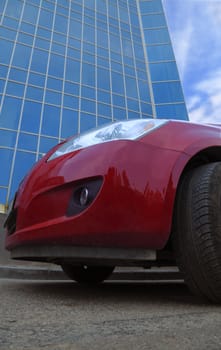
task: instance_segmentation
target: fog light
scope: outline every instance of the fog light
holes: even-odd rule
[[[71,195],[69,203],[67,209],[67,215],[68,217],[74,215],[79,214],[88,208],[95,199],[98,194],[98,193],[101,188],[103,182],[103,178],[99,176],[98,177],[89,179],[84,179],[73,184],[73,192]]]
[[[80,193],[79,200],[81,206],[85,206],[87,204],[89,196],[89,192],[87,188],[86,187],[82,188],[82,189]]]

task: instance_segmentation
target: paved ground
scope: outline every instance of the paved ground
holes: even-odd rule
[[[153,350],[184,350],[188,349],[205,350],[220,350],[221,346],[221,307],[200,301],[191,295],[183,283],[162,283],[144,282],[140,283],[118,282],[107,282],[99,287],[87,288],[68,281],[29,281],[0,279],[0,292],[1,298],[0,311],[1,315],[0,322],[0,350],[6,350],[10,349],[17,350],[23,349],[89,350],[99,349],[106,350],[116,349],[121,350]]]
[[[150,271],[133,271],[117,270],[110,280],[98,287],[83,287],[70,281],[64,280],[65,276],[56,265],[15,262],[9,259],[9,255],[4,249],[4,237],[1,223],[4,218],[0,213],[0,293],[1,297],[0,310],[0,350],[42,349],[71,350],[125,350],[162,350],[186,350],[190,349],[203,350],[221,350],[221,306],[213,305],[192,296],[182,281],[172,281],[162,282],[162,278],[167,279],[173,279],[179,277],[176,270],[170,269],[163,270],[157,269]],[[133,281],[123,281],[123,279],[133,279]]]

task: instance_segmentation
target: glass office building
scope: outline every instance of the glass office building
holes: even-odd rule
[[[31,166],[49,149],[61,140],[73,134],[83,132],[88,129],[97,127],[115,120],[138,118],[157,118],[188,119],[185,103],[161,1],[160,0],[0,0],[0,177],[0,210],[4,210],[12,198],[21,179]]]

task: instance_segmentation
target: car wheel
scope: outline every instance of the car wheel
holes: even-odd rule
[[[185,281],[192,292],[202,297],[206,297],[214,302],[221,302],[221,162],[203,165],[190,171],[185,175],[179,188],[176,200],[175,211],[172,236],[173,240],[173,245],[178,266],[183,273]]]
[[[77,281],[78,283],[89,284],[97,284],[102,282],[107,278],[110,276],[114,269],[114,267],[112,266],[100,266],[86,265],[81,265],[63,264],[61,266],[66,275],[71,279]]]

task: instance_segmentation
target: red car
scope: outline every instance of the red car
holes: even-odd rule
[[[7,232],[6,247],[11,253],[11,258],[51,262],[61,265],[67,275],[78,282],[89,283],[101,282],[111,274],[115,266],[134,265],[144,267],[178,265],[190,289],[198,295],[205,296],[214,301],[221,301],[221,127],[213,125],[209,126],[187,122],[153,119],[134,120],[117,122],[96,130],[68,139],[54,148],[38,162],[21,183],[15,197],[13,205],[5,224]]]

